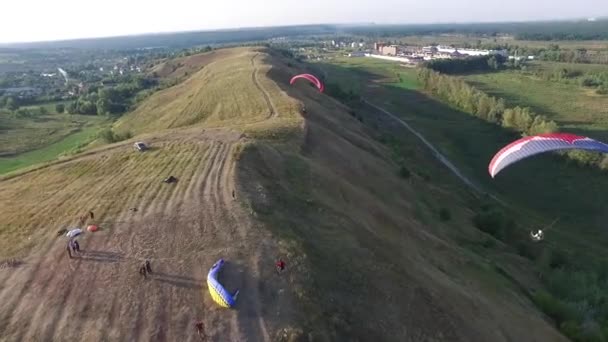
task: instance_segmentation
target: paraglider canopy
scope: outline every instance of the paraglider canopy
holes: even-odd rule
[[[81,234],[82,234],[82,230],[79,228],[74,228],[69,230],[66,235],[69,238],[73,238]]]
[[[229,293],[218,280],[218,274],[223,266],[225,262],[223,259],[220,259],[211,267],[207,276],[207,282],[210,294],[213,300],[219,305],[226,308],[234,307],[239,293],[238,289],[234,294]]]
[[[317,87],[320,92],[324,92],[324,86],[320,80],[318,78],[311,74],[300,74],[291,78],[290,83],[292,86],[295,82],[295,81],[301,78],[307,80]]]
[[[515,141],[501,149],[493,158],[488,166],[488,170],[492,178],[503,169],[512,164],[522,159],[541,153],[558,150],[579,149],[598,152],[608,153],[608,144],[587,137],[564,133],[551,133],[526,137]]]

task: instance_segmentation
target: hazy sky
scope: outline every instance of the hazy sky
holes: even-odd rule
[[[151,0],[0,0],[0,42],[47,40],[106,36],[154,32],[297,24],[369,22],[382,23],[419,23],[524,20],[601,16],[608,15],[608,0],[579,0],[575,1],[557,0],[341,0]]]

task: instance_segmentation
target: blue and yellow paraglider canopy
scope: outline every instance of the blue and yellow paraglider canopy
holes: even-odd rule
[[[209,271],[207,278],[207,282],[210,294],[213,300],[219,305],[226,308],[231,308],[235,306],[237,297],[239,292],[238,289],[234,294],[230,294],[219,282],[217,278],[218,274],[225,263],[223,259],[220,259],[213,265]]]

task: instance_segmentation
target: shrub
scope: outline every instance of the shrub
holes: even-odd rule
[[[439,217],[441,221],[449,221],[451,218],[451,214],[449,210],[450,209],[445,208],[441,208],[439,211]]]
[[[108,129],[105,129],[99,133],[99,138],[103,140],[104,142],[108,143],[112,143],[122,141],[128,139],[132,137],[132,133],[130,131],[124,132],[126,133],[119,134],[115,132],[110,128],[106,128]]]
[[[57,104],[56,104],[55,108],[57,113],[64,113],[65,109],[65,105],[61,103]]]
[[[473,222],[476,227],[481,230],[499,239],[504,240],[507,235],[507,230],[513,229],[515,225],[514,221],[506,216],[503,212],[497,209],[489,209],[491,210],[481,212],[476,214],[473,218]]]
[[[576,324],[576,311],[566,303],[563,302],[544,291],[538,291],[531,296],[535,304],[545,313],[549,316],[561,327],[562,323],[574,321]],[[568,323],[569,329],[572,325],[572,323]]]
[[[410,178],[411,174],[410,170],[406,167],[405,166],[401,166],[399,170],[399,174],[402,178],[406,179]]]
[[[597,94],[604,95],[608,94],[608,86],[604,85],[601,85],[596,91]]]

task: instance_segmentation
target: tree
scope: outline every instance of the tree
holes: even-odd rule
[[[97,114],[101,115],[110,114],[111,112],[111,101],[104,97],[98,100],[96,104],[97,106]]]
[[[64,113],[65,109],[65,105],[61,103],[57,104],[56,104],[55,108],[57,113]]]
[[[77,102],[73,101],[75,102],[70,102],[66,109],[67,109],[67,112],[71,114],[78,114],[78,107]]]
[[[40,115],[44,115],[48,114],[48,109],[47,111],[46,107],[40,106],[38,108],[38,114]]]
[[[19,107],[18,103],[11,97],[9,97],[6,101],[6,108],[12,111],[14,111],[18,109]]]
[[[97,112],[96,104],[90,101],[86,101],[79,102],[78,105],[78,112],[81,114],[95,115]]]

